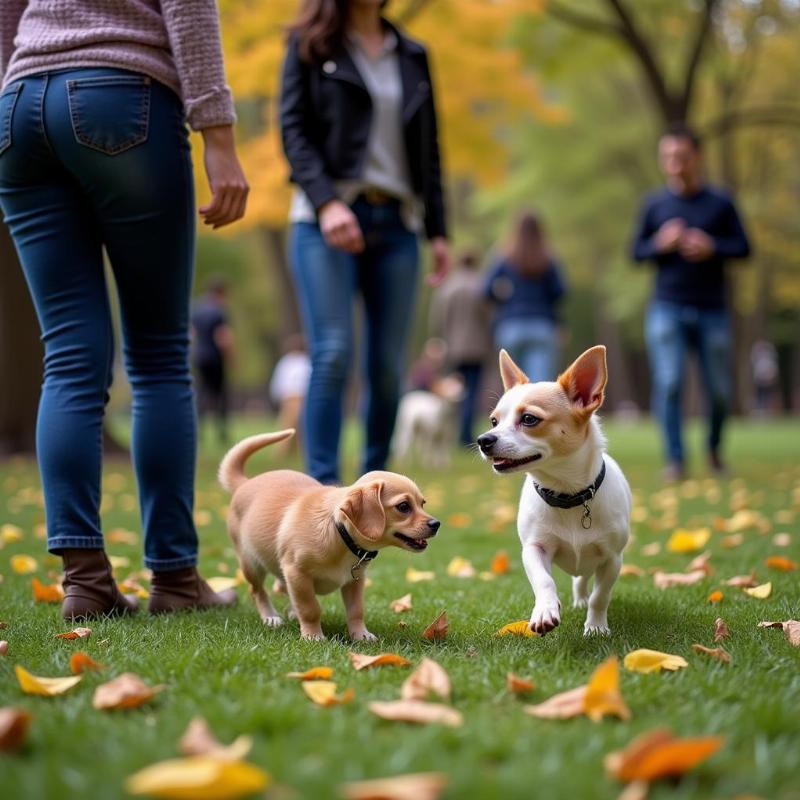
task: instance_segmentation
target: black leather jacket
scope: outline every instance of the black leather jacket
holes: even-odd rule
[[[291,37],[283,67],[280,106],[280,121],[284,150],[291,168],[290,180],[304,189],[315,209],[337,196],[334,181],[340,179],[358,179],[362,173],[371,122],[371,99],[358,70],[344,47],[327,60],[312,64],[305,63],[299,57],[296,37]],[[424,48],[391,26],[398,38],[397,52],[402,85],[404,138],[413,190],[424,202],[426,235],[430,238],[446,235],[446,229],[435,106],[427,56]]]

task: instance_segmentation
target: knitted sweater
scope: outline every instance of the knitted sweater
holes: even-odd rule
[[[194,130],[231,123],[235,120],[231,91],[226,84],[220,37],[216,0],[40,0],[0,0],[0,73],[3,77],[3,85],[27,75],[55,70],[86,67],[115,67],[143,73],[173,89],[182,99],[189,124]]]

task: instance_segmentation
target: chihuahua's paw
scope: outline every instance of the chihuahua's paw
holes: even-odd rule
[[[263,622],[266,626],[271,627],[279,627],[283,625],[284,621],[282,617],[278,615],[271,615],[263,618]]]
[[[587,620],[584,626],[584,636],[605,636],[610,635],[611,631],[606,621],[593,621]]]
[[[361,630],[350,632],[351,640],[356,641],[370,642],[377,641],[378,637],[370,632],[365,628]]]
[[[530,620],[529,626],[532,631],[537,634],[544,635],[555,628],[560,624],[560,603],[556,600],[548,602],[537,603],[534,607]]]
[[[321,632],[316,632],[302,633],[301,638],[308,641],[321,641],[326,640],[327,637]]]
[[[293,607],[290,607],[288,611],[287,616],[289,620],[294,620],[298,619],[298,617],[297,613]]]

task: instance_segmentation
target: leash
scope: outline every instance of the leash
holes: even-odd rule
[[[360,580],[360,576],[355,573],[365,561],[368,563],[375,559],[379,554],[379,550],[367,550],[358,546],[348,532],[342,522],[335,523],[336,529],[345,545],[358,560],[351,568],[351,575],[354,581]]]
[[[600,471],[593,484],[581,491],[574,494],[561,493],[542,487],[534,481],[534,486],[539,496],[550,506],[565,509],[573,508],[582,505],[584,512],[581,522],[582,527],[588,530],[592,525],[592,521],[590,504],[603,482],[606,472],[606,466],[604,458]]]

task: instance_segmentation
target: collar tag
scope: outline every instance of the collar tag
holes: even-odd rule
[[[368,563],[376,558],[378,554],[377,550],[372,551],[366,550],[358,546],[351,537],[342,523],[334,523],[337,531],[343,542],[350,551],[358,560],[351,568],[351,575],[354,581],[360,580],[360,576],[355,573],[365,561]]]

